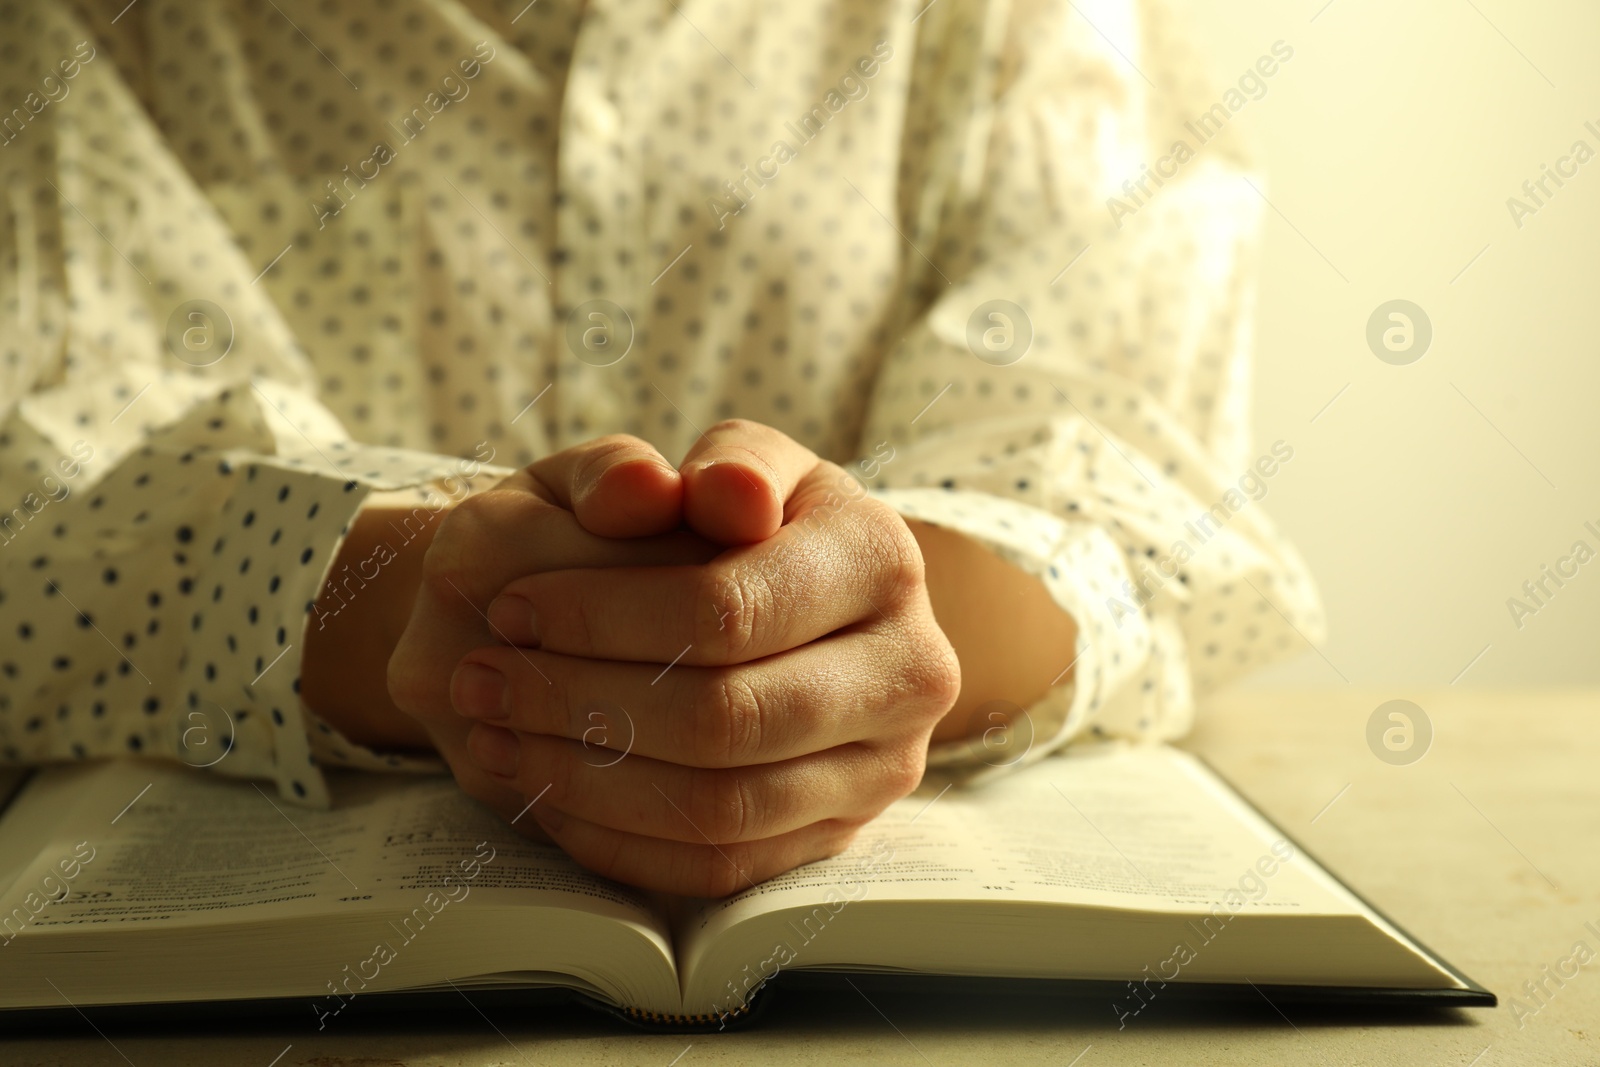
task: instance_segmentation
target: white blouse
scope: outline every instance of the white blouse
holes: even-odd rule
[[[1197,82],[1177,24],[1154,0],[867,0],[759,5],[709,0],[379,0],[358,9],[326,0],[141,0],[133,5],[0,2],[0,760],[27,763],[137,752],[276,782],[284,797],[326,804],[320,765],[438,768],[430,761],[375,755],[338,737],[297,695],[307,614],[353,515],[374,490],[459,486],[607,432],[637,433],[674,460],[715,420],[736,415],[768,423],[853,471],[905,516],[963,531],[1039,578],[1079,626],[1058,684],[1010,736],[935,747],[933,762],[1005,767],[1088,733],[1170,739],[1188,728],[1195,694],[1320,638],[1322,616],[1305,568],[1260,510],[1293,442],[1257,448],[1247,438],[1252,269],[1261,204],[1228,128],[1201,145],[1185,123],[1223,99]],[[1123,186],[1183,138],[1195,147],[1172,176]]]

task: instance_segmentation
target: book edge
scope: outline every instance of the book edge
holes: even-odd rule
[[[1347,881],[1296,837],[1289,833],[1209,761],[1198,753],[1172,746],[1192,758],[1252,811],[1365,907],[1402,934],[1431,962],[1460,982],[1465,988],[1462,992],[1469,992],[1488,999],[1481,1006],[1498,1006],[1498,996],[1466,974],[1366,897],[1349,885]],[[1448,990],[1423,990],[1432,994],[1455,992]]]

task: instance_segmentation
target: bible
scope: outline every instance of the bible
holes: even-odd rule
[[[1033,988],[1103,996],[1123,1025],[1160,998],[1193,991],[1303,1000],[1491,1006],[1496,998],[1408,935],[1317,863],[1199,760],[1174,747],[1103,744],[1053,756],[977,787],[934,776],[862,829],[849,850],[713,901],[671,898],[613,883],[576,865],[557,848],[528,841],[445,779],[332,771],[333,809],[311,810],[281,802],[270,788],[149,761],[125,760],[36,771],[14,794],[0,821],[0,1016],[128,1007],[270,1005],[303,1014],[308,1026],[325,1029],[353,1004],[406,1003],[406,993],[561,995],[647,1025],[716,1028],[744,1021],[788,983],[826,975]]]

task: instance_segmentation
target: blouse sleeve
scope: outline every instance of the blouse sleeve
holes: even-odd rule
[[[303,705],[299,695],[300,656],[311,607],[352,517],[372,490],[420,486],[418,506],[436,507],[494,473],[487,444],[463,459],[358,444],[317,400],[311,364],[206,199],[172,157],[115,66],[64,4],[26,4],[0,49],[0,101],[20,101],[26,115],[0,130],[0,627],[0,762],[27,763],[140,753],[236,776],[271,779],[285,798],[325,805],[327,796],[318,761],[401,768],[432,764],[373,754],[345,741]]]
[[[1166,739],[1187,731],[1196,694],[1320,639],[1322,622],[1316,591],[1298,555],[1265,517],[1261,503],[1296,454],[1290,440],[1253,447],[1247,433],[1252,277],[1262,200],[1225,128],[1201,144],[1182,120],[1228,98],[1200,90],[1165,9],[1148,2],[1077,4],[1041,0],[982,8],[931,7],[922,39],[974,41],[966,78],[944,73],[920,129],[914,116],[906,140],[934,147],[901,171],[916,183],[901,199],[914,286],[926,296],[877,382],[860,465],[876,492],[906,517],[961,531],[1040,579],[1077,626],[1076,647],[1061,649],[1059,683],[1004,735],[984,729],[975,741],[936,746],[931,762],[997,767],[1027,762],[1083,734]]]

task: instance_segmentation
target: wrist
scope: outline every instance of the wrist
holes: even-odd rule
[[[982,734],[1009,716],[1006,705],[1025,710],[1044,696],[1051,687],[1070,679],[1077,630],[1074,620],[1056,604],[1041,581],[957,531],[918,522],[909,523],[923,553],[929,599],[936,620],[954,649],[961,666],[962,686],[957,702],[934,729],[931,740],[936,743]]]
[[[372,494],[352,522],[307,621],[301,671],[301,694],[308,707],[350,741],[376,749],[431,748],[431,742],[419,723],[399,710],[390,698],[387,685],[388,661],[409,619],[421,578],[423,557],[448,506],[435,511],[417,503],[414,493],[406,491]]]

